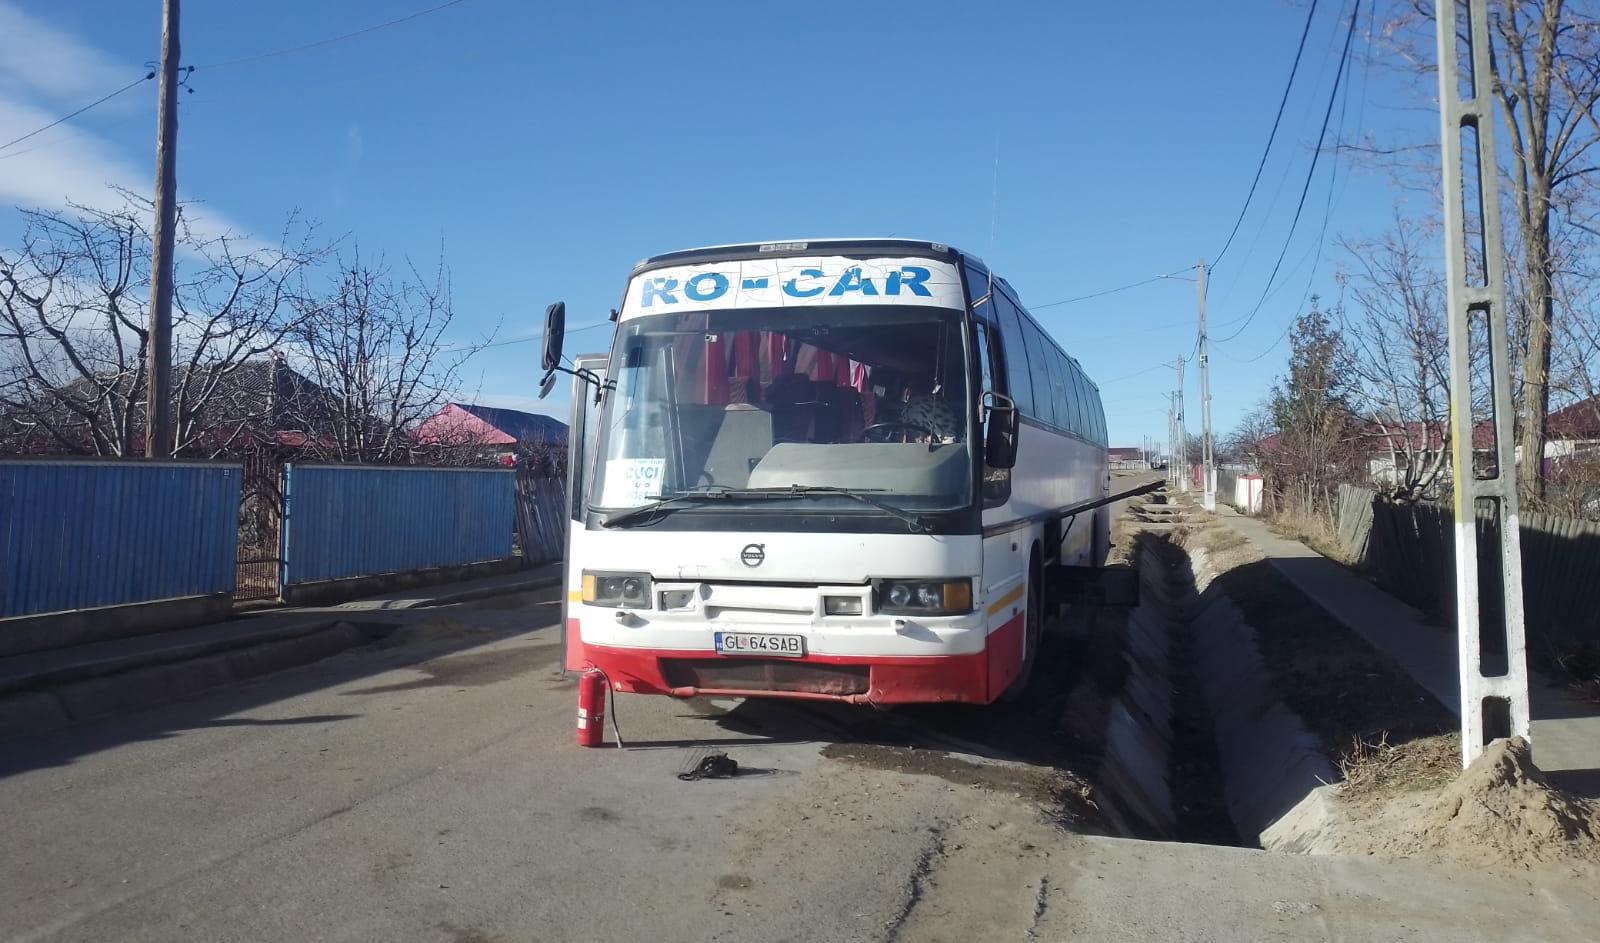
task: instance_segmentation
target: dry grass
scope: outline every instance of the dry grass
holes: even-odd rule
[[[1325,515],[1296,508],[1280,511],[1266,518],[1268,525],[1281,535],[1300,541],[1319,553],[1346,566],[1354,566],[1340,539],[1335,525]]]
[[[1556,665],[1567,678],[1569,689],[1579,698],[1591,704],[1600,704],[1600,642],[1573,642],[1567,644],[1553,656]]]
[[[1342,778],[1339,796],[1348,801],[1383,800],[1399,794],[1442,787],[1455,779],[1461,772],[1459,738],[1451,733],[1415,739],[1399,744],[1390,744],[1385,733],[1373,738],[1353,737],[1349,746],[1336,761]]]

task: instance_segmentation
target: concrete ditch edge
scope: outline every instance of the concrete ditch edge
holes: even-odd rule
[[[1138,606],[1128,614],[1126,642],[1122,654],[1129,668],[1126,684],[1111,705],[1105,733],[1105,752],[1097,778],[1108,795],[1115,797],[1121,816],[1137,821],[1144,831],[1169,835],[1176,821],[1168,775],[1171,754],[1172,698],[1169,678],[1166,592],[1163,568],[1148,565],[1141,552],[1136,564],[1140,590]]]
[[[1320,738],[1310,732],[1300,717],[1272,693],[1271,675],[1260,654],[1255,632],[1233,601],[1214,582],[1216,574],[1204,549],[1185,551],[1179,574],[1197,588],[1190,610],[1190,626],[1196,638],[1197,672],[1212,720],[1223,778],[1224,799],[1239,835],[1255,839],[1267,850],[1301,850],[1294,836],[1274,824],[1289,818],[1297,821],[1318,818],[1310,807],[1325,803],[1330,783],[1338,778],[1331,760],[1325,755]]]

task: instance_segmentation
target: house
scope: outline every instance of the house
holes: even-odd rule
[[[1143,449],[1138,447],[1111,447],[1107,449],[1109,466],[1114,469],[1147,468],[1146,457]]]
[[[1547,466],[1575,457],[1591,456],[1600,451],[1600,396],[1594,396],[1550,413],[1547,418],[1544,456]]]
[[[413,436],[420,442],[429,445],[479,447],[498,453],[512,454],[517,449],[549,448],[564,450],[567,443],[567,425],[553,417],[506,408],[489,407],[476,404],[450,402],[439,411],[419,424]]]

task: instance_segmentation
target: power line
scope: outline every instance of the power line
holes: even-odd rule
[[[479,350],[502,347],[511,345],[537,342],[543,340],[544,332],[540,332],[526,337],[516,338],[475,345],[467,343],[459,343],[440,348],[441,352],[451,352],[470,349]],[[564,333],[569,335],[610,325],[611,321],[607,320],[587,324],[567,329]]]
[[[1259,354],[1246,358],[1239,358],[1229,355],[1223,350],[1224,357],[1235,362],[1247,364],[1260,361],[1277,349],[1289,333],[1293,326],[1292,322],[1281,332],[1271,345]]]
[[[1283,246],[1260,298],[1244,323],[1237,331],[1219,341],[1224,343],[1235,339],[1247,329],[1263,305],[1285,258],[1302,213],[1318,164],[1335,103],[1338,98],[1359,16],[1361,0],[1355,0],[1336,75],[1322,121],[1317,143],[1289,230],[1285,237]]]
[[[1097,385],[1101,386],[1122,381],[1146,374],[1161,369],[1169,367],[1170,364],[1161,363],[1132,373],[1126,374],[1106,380],[1099,381]]]
[[[138,85],[155,77],[156,71],[151,71],[140,78],[60,118],[10,141],[0,145],[0,152],[59,125],[100,105],[130,90]]]
[[[308,50],[336,43],[407,22],[467,2],[467,0],[448,0],[448,1],[398,18],[366,27],[347,33],[300,45],[207,64],[197,68],[214,69],[233,66]]]
[[[1191,269],[1189,265],[1169,273],[1150,277],[1136,282],[1075,297],[1039,305],[1028,305],[1027,308],[1031,311],[1079,302],[1103,296],[1128,290],[1158,281],[1172,278]]]
[[[1317,0],[1312,0],[1292,64],[1269,135],[1245,201],[1221,251],[1217,253],[1212,262],[1212,270],[1214,271],[1234,239],[1250,206],[1268,159],[1290,95],[1317,7]]]

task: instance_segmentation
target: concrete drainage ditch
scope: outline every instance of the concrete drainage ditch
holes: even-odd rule
[[[1325,786],[1337,777],[1319,739],[1273,693],[1273,682],[1256,643],[1256,633],[1216,581],[1217,572],[1204,548],[1185,549],[1164,534],[1144,533],[1138,539],[1135,557],[1141,590],[1139,605],[1130,613],[1124,655],[1130,674],[1109,714],[1100,784],[1135,830],[1177,840],[1302,850],[1297,828],[1270,828],[1281,819],[1288,823],[1319,818],[1313,808],[1327,801]],[[1296,810],[1303,802],[1314,811]]]

